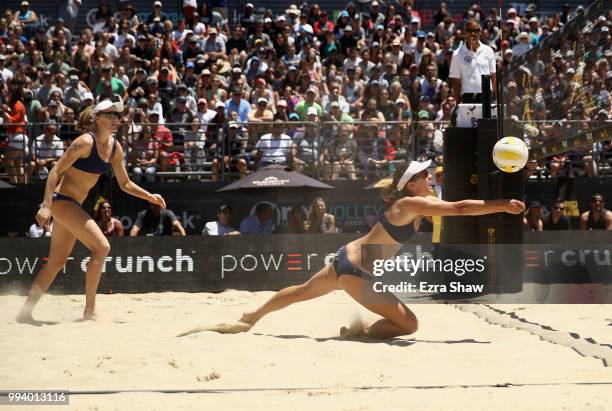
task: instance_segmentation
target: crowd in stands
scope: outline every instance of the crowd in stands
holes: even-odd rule
[[[147,18],[141,20],[129,1],[119,2],[121,10],[115,10],[104,0],[93,17],[94,27],[75,32],[79,2],[61,2],[59,18],[49,28],[40,25],[35,11],[26,0],[17,11],[6,10],[0,21],[0,92],[4,145],[2,165],[13,183],[43,179],[71,140],[83,132],[78,121],[84,109],[102,99],[121,100],[127,105],[118,135],[127,148],[129,168],[134,179],[154,181],[160,172],[186,171],[215,180],[229,175],[242,176],[263,165],[277,162],[321,178],[366,179],[379,170],[385,176],[394,161],[424,155],[441,160],[441,131],[451,119],[455,103],[449,84],[449,69],[453,53],[463,42],[462,24],[472,19],[481,22],[481,41],[494,48],[500,68],[570,22],[579,9],[541,17],[533,4],[520,16],[514,8],[506,9],[503,20],[499,10],[484,11],[476,3],[462,16],[452,16],[443,2],[435,14],[433,27],[423,27],[419,12],[406,0],[401,7],[388,3],[349,4],[336,16],[316,5],[289,6],[284,14],[275,15],[269,10],[247,3],[236,21],[227,20],[227,9],[210,9],[205,1],[185,0],[181,21],[169,21],[160,1],[155,1]],[[609,15],[599,17],[591,32],[577,39],[582,47],[564,40],[554,50],[554,64],[532,72],[544,75],[532,78],[533,93],[529,98],[532,119],[545,119],[546,105],[560,98],[572,108],[571,117],[606,119],[611,115],[612,57]],[[509,111],[525,112],[524,83],[517,79],[506,84],[509,104],[520,105]],[[530,171],[545,165],[554,176],[564,162],[563,155],[543,164],[530,165]],[[552,138],[564,125],[542,126],[541,137]],[[582,108],[567,96],[577,87],[584,89]],[[588,152],[580,158],[586,162],[595,155]],[[598,173],[589,165],[588,174]],[[572,63],[580,65],[569,73]]]

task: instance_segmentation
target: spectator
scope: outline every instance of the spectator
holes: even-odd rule
[[[301,205],[295,202],[292,207],[287,216],[287,232],[291,234],[302,234],[306,232],[306,215]]]
[[[168,209],[163,209],[158,205],[149,202],[147,209],[138,213],[136,220],[130,231],[130,236],[137,236],[142,235],[149,236],[172,235],[176,232],[183,237],[186,233],[180,222],[174,213]]]
[[[551,212],[547,214],[544,218],[543,223],[543,230],[547,231],[554,230],[571,230],[571,224],[570,220],[568,216],[564,214],[565,204],[563,200],[556,200],[553,204]]]
[[[283,122],[279,120],[275,120],[272,129],[272,133],[266,134],[262,136],[255,146],[257,153],[255,161],[257,168],[264,167],[271,164],[289,165],[292,143],[292,139],[288,135],[284,134],[284,130],[285,126]]]
[[[133,177],[136,183],[141,183],[144,176],[149,184],[155,181],[155,175],[159,166],[159,144],[155,137],[154,130],[154,126],[145,125],[142,133],[139,133],[140,137],[134,140],[132,146],[132,156],[131,160]]]
[[[294,134],[292,149],[292,162],[294,170],[300,172],[318,170],[323,163],[324,159],[324,155],[318,135],[317,130],[319,126],[313,122],[309,122],[305,124],[303,131],[299,131]]]
[[[612,211],[605,209],[605,204],[603,195],[599,194],[594,194],[591,199],[591,209],[581,214],[580,219],[580,230],[612,230]]]
[[[355,163],[357,152],[357,147],[355,139],[349,139],[352,129],[352,124],[343,124],[340,128],[339,138],[335,139],[329,139],[327,148],[325,149],[324,156],[326,168],[326,177],[332,180],[337,180],[341,173],[345,172],[350,180],[356,180],[356,174]]]
[[[157,144],[159,161],[161,171],[166,171],[170,165],[173,165],[175,161],[172,155],[173,146],[174,146],[172,134],[170,130],[162,124],[160,124],[161,111],[155,110],[150,110],[148,113],[148,119],[151,125],[154,140]],[[149,160],[152,160],[152,156]]]
[[[435,182],[433,186],[434,191],[436,198],[443,199],[444,174],[444,171],[442,166],[437,166],[434,173],[435,177]]]
[[[521,32],[517,37],[517,43],[512,49],[513,53],[515,57],[519,57],[531,50],[532,46],[530,42],[530,38],[528,32]]]
[[[322,197],[318,197],[313,200],[308,218],[308,227],[307,229],[309,233],[317,233],[332,234],[338,232],[335,226],[335,219],[333,215],[326,213],[326,204]]]
[[[116,218],[112,216],[112,209],[110,203],[102,197],[99,198],[94,208],[94,220],[106,237],[119,236],[124,236],[124,231],[123,224]]]
[[[251,110],[251,106],[247,101],[242,98],[242,91],[236,87],[234,90],[232,90],[231,98],[225,102],[225,115],[229,118],[232,112],[236,112],[238,116],[238,121],[245,124],[248,120],[248,115]]]
[[[529,205],[527,209],[526,214],[523,220],[524,229],[527,231],[543,231],[543,222],[541,216],[542,215],[541,204],[537,201],[532,201]]]
[[[231,208],[227,205],[222,205],[218,207],[217,216],[217,221],[206,222],[204,229],[203,227],[202,235],[215,236],[236,235],[241,234],[229,225],[231,220]]]
[[[272,220],[274,213],[274,211],[271,205],[267,203],[259,203],[255,209],[255,213],[248,216],[243,219],[240,225],[240,234],[249,234],[260,235],[271,234],[274,230],[274,224]]]
[[[43,181],[46,180],[49,173],[64,152],[64,144],[56,134],[58,129],[57,124],[47,124],[45,133],[37,137],[35,143],[35,151],[33,156],[33,160],[35,165],[35,172],[39,180]]]
[[[6,128],[6,132],[8,137],[8,144],[5,156],[5,166],[10,182],[20,184],[27,183],[29,179],[23,167],[25,158],[29,153],[29,145],[25,127],[26,123],[26,110],[22,100],[22,94],[17,85],[13,84],[10,91],[10,99],[7,104],[2,104],[1,109],[1,113],[4,123],[10,123]]]
[[[53,222],[52,218],[47,226],[41,226],[36,220],[30,227],[28,233],[28,238],[32,238],[51,237],[53,229]]]
[[[246,148],[247,139],[241,136],[239,132],[239,125],[234,120],[228,124],[225,140],[223,147],[216,147],[216,145],[211,146],[211,150],[215,151],[219,154],[213,159],[212,166],[212,181],[218,181],[220,172],[219,162],[222,157],[227,171],[234,175],[238,172],[239,178],[243,178],[247,174],[248,159],[246,155]]]
[[[315,101],[316,94],[317,92],[315,88],[311,87],[306,91],[305,99],[299,101],[295,107],[295,112],[300,116],[300,120],[304,121],[308,121],[308,109],[313,106],[316,110],[318,118],[323,115],[323,111],[321,106]]]

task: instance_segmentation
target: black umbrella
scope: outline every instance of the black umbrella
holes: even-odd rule
[[[4,181],[0,180],[0,189],[15,189],[16,187]]]
[[[326,189],[333,189],[334,187],[295,171],[291,171],[280,165],[270,165],[251,174],[244,178],[230,184],[216,191],[221,192],[248,189],[262,189],[301,188]]]

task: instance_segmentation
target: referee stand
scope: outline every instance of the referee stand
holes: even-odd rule
[[[485,200],[505,198],[524,200],[524,183],[523,172],[507,173],[501,171],[493,164],[492,153],[495,143],[504,135],[503,122],[503,106],[497,105],[497,118],[492,118],[490,84],[490,76],[482,75],[482,104],[461,104],[458,108],[459,112],[456,124],[446,129],[444,136],[444,177],[445,185],[444,200],[449,201],[458,201],[471,198]],[[451,217],[442,217],[442,231],[440,244],[436,248],[436,258],[442,259],[479,258],[486,256],[487,265],[484,271],[480,273],[475,272],[459,276],[454,273],[444,273],[444,280],[447,285],[451,282],[459,281],[463,284],[485,284],[483,294],[516,293],[522,291],[523,277],[523,255],[521,245],[523,241],[522,215],[513,215],[505,213],[497,213],[483,216]],[[476,294],[453,294],[444,294],[445,298],[466,298]],[[522,138],[522,133],[517,130],[505,130],[505,135]],[[498,78],[497,85],[498,101],[501,101],[501,83]]]

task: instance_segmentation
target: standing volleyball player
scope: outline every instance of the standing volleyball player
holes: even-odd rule
[[[97,224],[82,208],[82,203],[86,198],[90,189],[96,184],[100,175],[112,167],[121,189],[125,192],[165,208],[165,200],[159,195],[150,193],[130,181],[124,165],[124,151],[112,134],[118,130],[120,116],[124,109],[122,103],[103,100],[91,110],[92,118],[88,122],[94,130],[77,137],[52,169],[48,175],[42,208],[37,212],[36,219],[41,226],[47,226],[53,217],[53,230],[48,261],[36,277],[23,307],[15,319],[19,322],[33,322],[32,315],[33,308],[52,283],[60,269],[65,265],[77,239],[83,243],[91,252],[86,273],[86,302],[83,316],[84,320],[96,320],[95,304],[96,294],[104,261],[110,250],[109,243]]]
[[[417,330],[418,324],[416,316],[391,292],[375,293],[366,283],[370,276],[360,264],[362,260],[362,246],[373,245],[389,245],[388,249],[398,249],[398,245],[411,240],[423,216],[474,216],[502,212],[521,214],[526,206],[519,200],[465,200],[454,202],[448,202],[432,197],[432,180],[427,170],[432,160],[424,162],[411,162],[398,167],[395,171],[392,184],[384,190],[382,195],[386,208],[386,212],[368,234],[340,248],[333,263],[326,266],[303,284],[288,287],[278,292],[257,310],[243,315],[240,322],[250,326],[242,331],[251,327],[264,316],[294,303],[322,296],[334,290],[343,289],[355,300],[371,311],[383,317],[383,318],[351,335],[364,335],[374,338],[389,338],[413,333]],[[343,327],[340,331],[341,336],[354,331]],[[371,304],[367,301],[378,301]]]

